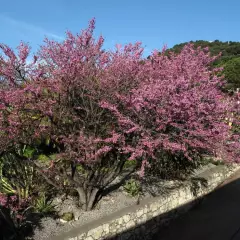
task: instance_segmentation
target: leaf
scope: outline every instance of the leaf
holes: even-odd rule
[[[50,137],[47,137],[45,142],[48,147],[50,144],[50,139],[51,141]]]
[[[35,149],[28,146],[28,147],[25,148],[23,152],[23,156],[25,156],[27,158],[32,158],[34,155],[36,151]]]
[[[44,154],[40,154],[40,156],[39,154],[37,160],[41,161],[42,162],[46,162],[50,161],[50,160],[49,156],[48,156]]]

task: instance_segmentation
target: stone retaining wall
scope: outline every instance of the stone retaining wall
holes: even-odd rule
[[[172,219],[185,212],[195,204],[198,199],[209,193],[213,190],[227,178],[236,171],[240,169],[240,165],[232,165],[230,166],[217,166],[203,172],[196,176],[192,181],[186,182],[180,187],[172,191],[168,194],[164,196],[143,200],[139,205],[131,206],[124,209],[111,215],[95,221],[93,222],[72,230],[54,238],[60,240],[92,240],[115,239],[151,239],[151,236],[157,231],[159,226],[166,224]]]

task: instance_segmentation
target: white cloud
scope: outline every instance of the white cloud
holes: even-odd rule
[[[35,25],[22,21],[14,19],[4,15],[0,15],[1,18],[7,23],[19,29],[23,29],[37,34],[56,39],[57,40],[62,40],[65,39],[61,36],[48,31],[45,29]]]

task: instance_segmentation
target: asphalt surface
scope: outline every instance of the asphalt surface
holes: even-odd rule
[[[216,190],[205,198],[201,204],[187,213],[175,220],[167,227],[160,229],[158,233],[151,240],[240,240],[240,171],[239,171],[226,181]]]

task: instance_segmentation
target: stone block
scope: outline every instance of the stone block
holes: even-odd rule
[[[88,236],[90,236],[95,240],[96,238],[96,240],[100,238],[102,236],[103,232],[103,228],[104,227],[100,226],[96,228],[91,230],[88,232]]]
[[[131,218],[130,215],[124,215],[123,218],[124,222],[127,223],[129,222]]]

